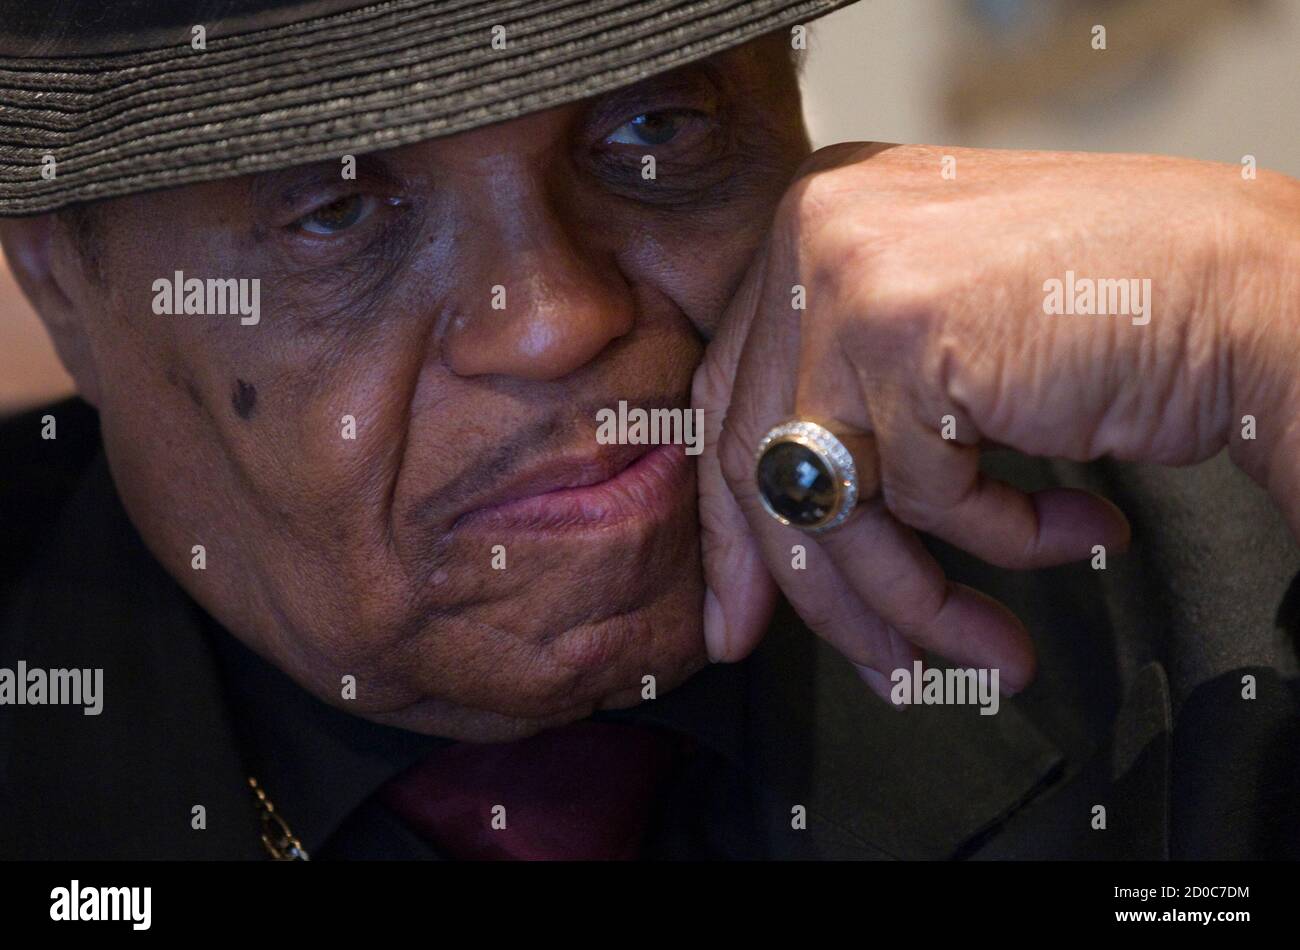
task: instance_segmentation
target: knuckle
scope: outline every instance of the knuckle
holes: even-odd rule
[[[778,206],[776,220],[785,233],[794,237],[801,246],[825,236],[833,238],[842,231],[844,223],[860,217],[854,211],[854,186],[851,175],[841,169],[832,168],[803,174],[787,189]]]
[[[949,586],[942,576],[934,577],[908,572],[890,579],[893,592],[892,607],[889,623],[898,633],[910,642],[923,647],[930,647],[933,643],[933,624],[947,603]]]
[[[896,478],[884,477],[882,481],[881,490],[882,500],[886,508],[897,520],[914,529],[921,531],[930,531],[938,525],[940,518],[940,513],[930,499],[922,496],[910,482]]]
[[[824,604],[816,602],[798,604],[797,611],[804,623],[812,630],[820,634],[829,629],[834,613]]]
[[[933,630],[934,623],[947,601],[947,595],[944,589],[926,589],[914,591],[914,596],[909,602],[906,615],[899,620],[896,626],[900,634],[911,642],[926,648],[932,647],[934,641]]]
[[[864,608],[845,605],[834,598],[812,600],[805,598],[801,601],[798,613],[806,624],[815,631],[824,636],[837,630],[859,630],[875,621],[874,615]]]
[[[734,372],[729,372],[728,368],[719,360],[710,358],[707,354],[695,373],[692,382],[691,401],[693,406],[702,409],[707,416],[723,411],[733,386]]]
[[[909,245],[905,227],[882,219],[878,209],[859,214],[833,171],[808,178],[787,195],[783,212],[784,234],[807,282],[818,287],[822,300],[831,304],[817,308],[816,314],[838,314],[838,330],[847,335],[846,343],[862,348],[865,339],[869,356],[882,346],[886,355],[914,352],[933,338],[944,321],[946,291],[934,269],[926,264],[926,253]]]
[[[839,142],[820,147],[807,156],[801,164],[795,177],[801,177],[821,171],[845,165],[860,157],[864,151],[864,147],[869,150],[872,143],[848,142]]]
[[[876,367],[883,375],[902,383],[909,393],[936,379],[942,360],[945,321],[940,298],[906,273],[893,270],[887,265],[872,276],[858,282],[850,291],[853,302],[848,306],[858,317],[840,330],[838,341],[842,349],[864,364]]]
[[[933,267],[926,264],[924,251],[907,245],[903,237],[888,240],[878,240],[870,258],[870,269],[865,275],[867,279],[856,281],[854,287],[861,310],[881,329],[908,338],[927,335],[940,322],[948,292],[943,286],[944,276],[935,273]]]
[[[868,309],[880,325],[896,332],[913,334],[926,332],[938,322],[944,297],[943,291],[934,286],[933,280],[904,262],[893,260],[887,255],[878,257],[873,283],[868,296]]]

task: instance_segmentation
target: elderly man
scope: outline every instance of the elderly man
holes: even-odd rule
[[[81,394],[4,426],[6,556],[0,665],[13,673],[0,717],[0,854],[10,857],[1296,857],[1300,690],[1284,599],[1300,530],[1300,184],[1274,174],[1177,159],[846,144],[808,154],[792,39],[836,2],[669,3],[201,2],[108,9],[79,0],[42,7],[2,0],[0,25],[0,241]],[[599,433],[610,413],[675,421],[658,436]]]

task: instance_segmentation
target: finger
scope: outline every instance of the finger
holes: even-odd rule
[[[909,668],[912,661],[921,656],[920,649],[890,626],[873,607],[862,599],[831,557],[813,537],[792,527],[780,524],[763,510],[756,492],[744,491],[737,501],[748,518],[769,571],[791,605],[809,627],[858,667],[866,667],[886,674],[898,668]],[[866,680],[874,690],[878,683]]]
[[[885,670],[879,670],[867,665],[852,663],[860,678],[875,695],[898,710],[904,709],[906,704],[894,702],[892,695],[895,675],[901,670],[910,673],[913,662],[923,659],[922,652],[896,632],[890,630],[890,645],[892,652],[892,657]]]
[[[889,409],[904,404],[907,389],[880,378],[866,379],[850,366],[834,334],[809,325],[803,339],[796,414],[801,418],[834,420],[828,426],[853,455],[862,503],[846,524],[818,537],[860,599],[878,612],[886,623],[912,642],[957,662],[1003,670],[1002,680],[1015,690],[1025,686],[1033,676],[1035,665],[1033,646],[1021,622],[1005,607],[964,586],[950,584],[937,563],[913,532],[894,519],[877,497],[882,465],[877,438],[866,430],[872,426],[872,410],[880,405],[886,424],[891,420]],[[876,392],[870,406],[865,392],[869,383]]]
[[[698,468],[701,539],[706,587],[704,613],[704,636],[709,658],[715,662],[739,660],[750,653],[761,639],[775,606],[777,589],[766,568],[758,545],[751,533],[746,519],[724,481],[716,451],[701,454]],[[706,434],[710,428],[706,414]]]
[[[857,665],[888,673],[920,656],[919,648],[932,650],[956,661],[975,666],[1000,669],[1010,691],[1028,684],[1034,673],[1033,648],[1024,627],[1006,608],[966,587],[949,583],[938,566],[913,533],[893,520],[877,500],[858,510],[846,524],[823,536],[813,536],[772,519],[762,506],[747,455],[737,455],[738,467],[724,471],[738,503],[748,520],[772,575],[804,622]],[[724,442],[724,459],[730,457]]]
[[[880,459],[875,436],[868,432],[853,431],[846,428],[842,423],[827,427],[848,451],[854,460],[854,472],[858,487],[858,499],[865,500],[878,496],[880,487]],[[807,417],[815,421],[815,416]]]
[[[727,510],[737,512],[745,525],[742,533],[732,524],[726,525],[729,537],[745,537],[747,551],[753,551],[807,625],[857,665],[887,671],[909,663],[921,654],[864,603],[811,536],[776,521],[767,514],[758,496],[754,454],[749,445],[757,442],[754,432],[740,420],[749,417],[738,413],[735,427],[728,423],[721,436],[717,458],[732,502]],[[761,631],[750,637],[738,637],[730,630],[731,614],[727,614],[728,632],[722,658],[736,660],[752,649]],[[709,557],[709,563],[722,563],[721,557]],[[873,689],[879,684],[868,680]]]
[[[1019,691],[1032,680],[1036,665],[1033,644],[1023,625],[1007,607],[967,586],[951,582],[914,532],[897,521],[877,498],[862,503],[846,523],[821,536],[820,544],[861,600],[878,612],[883,621],[913,644],[963,665],[999,669],[1002,682],[1012,691]]]
[[[706,587],[703,616],[705,644],[709,656],[715,662],[740,660],[754,649],[765,631],[777,599],[777,586],[768,573],[757,543],[722,474],[718,451],[740,359],[756,309],[764,274],[765,252],[761,249],[741,283],[693,380],[692,407],[701,410],[704,429],[704,446],[697,467],[701,547]]]
[[[807,385],[817,367],[799,365],[824,347],[825,340],[805,340],[803,330],[817,332],[782,305],[796,279],[779,264],[770,268],[739,362],[719,452],[723,475],[761,550],[763,560],[783,592],[808,625],[861,666],[886,669],[901,642],[909,652],[921,646],[974,665],[1006,667],[1008,684],[1021,685],[1033,675],[1032,649],[1022,626],[1007,610],[963,587],[951,585],[912,533],[898,530],[873,563],[895,560],[888,570],[893,582],[880,586],[841,574],[841,567],[856,568],[852,560],[827,561],[813,537],[772,519],[758,498],[754,453],[765,431],[790,417],[798,389],[818,394],[819,416],[828,421],[861,420],[862,395],[851,376],[839,380],[834,392]],[[873,483],[875,458],[869,435],[847,433],[867,487]],[[792,551],[797,545],[807,551],[808,570],[791,570]],[[899,591],[913,591],[913,599],[896,596]]]
[[[999,567],[1025,569],[1058,565],[1088,558],[1099,543],[1109,550],[1126,550],[1130,537],[1129,523],[1117,507],[1092,493],[1072,488],[1053,488],[1029,494],[983,473],[979,468],[980,446],[943,438],[939,432],[910,419],[901,421],[891,416],[881,420],[877,437],[880,448],[881,491],[890,511],[905,524],[943,540]]]

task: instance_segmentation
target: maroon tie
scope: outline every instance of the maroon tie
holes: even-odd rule
[[[643,726],[583,721],[513,742],[498,744],[457,743],[435,751],[379,790],[379,799],[448,857],[469,860],[629,860],[638,857],[655,799],[674,762],[677,742],[671,734]]]

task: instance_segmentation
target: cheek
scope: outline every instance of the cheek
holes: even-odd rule
[[[460,475],[467,461],[512,437],[530,419],[570,420],[565,399],[553,404],[507,389],[493,399],[442,373],[430,343],[427,299],[391,300],[381,323],[328,340],[291,334],[296,314],[273,289],[263,294],[261,324],[204,329],[204,317],[153,317],[149,310],[154,265],[131,275],[103,334],[106,354],[135,368],[120,376],[105,411],[105,439],[131,514],[157,556],[210,614],[327,700],[336,701],[340,675],[357,675],[367,712],[397,710],[435,696],[451,704],[533,718],[623,695],[651,672],[665,689],[700,662],[699,608],[702,595],[694,504],[652,535],[614,540],[523,542],[510,548],[510,571],[493,573],[489,550],[427,533],[413,541],[394,520],[407,494],[435,493]],[[686,392],[700,345],[679,314],[704,322],[720,312],[753,242],[747,235],[701,255],[701,239],[668,229],[647,229],[620,249],[619,264],[645,305],[639,335],[591,373],[592,391],[615,403],[630,382],[648,389]],[[204,275],[243,268],[205,258],[193,247],[169,255],[158,245],[151,260]],[[198,542],[207,548],[207,570],[191,571],[190,550]]]
[[[262,319],[257,326],[241,326],[237,316],[152,314],[152,281],[177,269],[194,274],[251,273],[217,254],[208,258],[178,241],[171,254],[147,245],[136,255],[115,254],[114,282],[96,330],[98,355],[105,365],[131,368],[105,374],[108,383],[101,401],[104,441],[125,505],[155,556],[206,609],[261,652],[270,654],[301,679],[337,684],[337,667],[357,671],[402,621],[412,597],[387,550],[387,502],[402,455],[408,411],[423,357],[418,329],[411,322],[374,331],[383,348],[366,339],[309,340],[289,332],[298,319],[269,280],[263,280]],[[207,565],[200,571],[191,566],[194,545],[203,545]]]
[[[654,288],[669,299],[704,339],[712,339],[754,253],[762,241],[770,208],[747,206],[743,212],[732,210],[693,217],[689,222],[644,223],[626,230],[634,236],[620,249],[619,262],[625,273]]]

